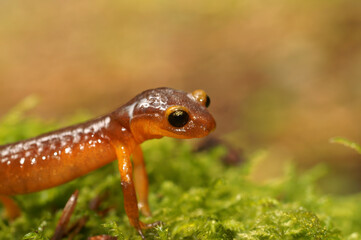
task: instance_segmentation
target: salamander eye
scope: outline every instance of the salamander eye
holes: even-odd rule
[[[180,107],[171,107],[171,108],[167,110],[168,120],[169,123],[173,126],[179,128],[184,126],[188,123],[189,119],[189,115],[186,110]]]
[[[196,90],[192,92],[192,94],[196,101],[197,101],[203,105],[204,106],[208,108],[210,104],[210,99],[209,97],[204,90],[199,90],[201,89],[197,90]]]
[[[210,98],[207,94],[206,99],[205,106],[208,108],[211,102]]]

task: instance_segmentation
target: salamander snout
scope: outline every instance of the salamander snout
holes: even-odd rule
[[[210,98],[206,93],[204,90],[194,90],[191,95],[187,95],[192,99],[193,99],[199,104],[203,106],[203,108],[200,108],[196,109],[195,120],[194,120],[200,127],[206,135],[215,130],[216,126],[216,124],[215,120],[211,114],[209,113],[207,108],[209,107],[211,102]]]
[[[207,120],[207,122],[204,127],[204,130],[209,133],[213,132],[216,128],[216,123],[213,117],[211,116],[212,118]]]

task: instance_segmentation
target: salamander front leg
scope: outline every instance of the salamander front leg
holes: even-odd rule
[[[139,201],[138,206],[142,213],[146,216],[151,216],[151,212],[149,207],[148,198],[148,178],[146,170],[142,151],[141,146],[137,145],[134,150],[133,152],[134,174],[134,179],[136,191],[137,192]]]
[[[1,195],[0,196],[0,200],[3,204],[5,208],[6,212],[6,216],[9,220],[13,220],[21,215],[19,207],[17,205],[14,200],[9,197]]]
[[[148,224],[142,223],[139,219],[139,213],[136,194],[133,180],[132,175],[132,165],[130,159],[130,154],[124,146],[118,145],[116,148],[116,152],[118,159],[118,166],[121,177],[121,184],[123,192],[124,198],[124,205],[125,211],[128,217],[130,224],[133,225],[144,240],[145,238],[142,232],[142,229],[147,229],[158,225],[161,223],[157,222],[152,224]]]

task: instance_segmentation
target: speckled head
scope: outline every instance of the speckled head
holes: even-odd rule
[[[215,129],[216,124],[214,119],[207,109],[211,100],[203,90],[197,90],[192,93],[188,93],[170,88],[158,88],[145,91],[134,98],[129,104],[128,111],[130,118],[130,128],[134,136],[140,136],[139,141],[142,141],[153,138],[159,138],[165,136],[177,138],[197,138],[206,136]]]

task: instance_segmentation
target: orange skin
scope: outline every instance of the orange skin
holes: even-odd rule
[[[209,98],[203,90],[196,90],[192,94],[168,88],[160,88],[145,91],[137,96],[121,107],[111,113],[89,121],[52,132],[27,140],[0,146],[0,199],[3,203],[9,218],[15,218],[20,212],[15,203],[9,196],[34,192],[60,185],[90,172],[118,159],[119,169],[121,177],[121,185],[124,196],[124,205],[126,213],[132,226],[134,226],[143,238],[142,230],[154,226],[153,224],[144,224],[139,219],[139,208],[145,216],[151,215],[148,202],[148,180],[140,144],[146,140],[165,136],[177,138],[198,138],[206,136],[215,129],[216,122],[206,108],[209,103]],[[189,118],[184,126],[172,126],[169,117],[177,108],[188,114]],[[133,153],[133,167],[129,158]]]

